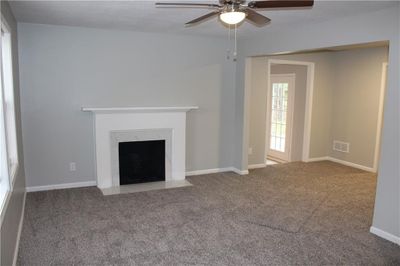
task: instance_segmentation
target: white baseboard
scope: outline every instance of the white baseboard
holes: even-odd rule
[[[329,161],[335,162],[341,164],[355,168],[370,172],[375,172],[373,168],[353,163],[338,159],[331,157],[329,157]]]
[[[229,170],[232,171],[240,175],[245,175],[249,174],[249,171],[247,170],[240,170],[236,168],[233,167]]]
[[[186,172],[186,176],[190,176],[208,174],[219,173],[223,172],[227,172],[231,171],[241,175],[246,175],[248,174],[248,170],[240,170],[236,168],[232,167],[227,167],[225,168],[217,168],[200,170],[190,171]]]
[[[96,186],[97,182],[95,181],[87,181],[83,182],[67,183],[62,184],[58,184],[41,186],[37,186],[27,187],[26,190],[28,192],[42,191],[51,190],[62,189],[71,188],[88,187],[92,186]]]
[[[398,237],[394,235],[382,230],[372,226],[370,228],[370,233],[371,233],[389,241],[397,244],[400,245],[400,237]]]
[[[19,247],[20,239],[22,231],[23,224],[24,218],[25,207],[26,197],[26,192],[24,192],[23,203],[22,208],[20,221],[18,227],[17,237],[14,251],[13,264],[11,265],[15,266],[17,262]]]
[[[248,165],[248,169],[253,169],[262,168],[266,167],[266,164],[251,164],[253,165]]]
[[[42,186],[38,186],[26,187],[26,192],[30,192],[43,191],[61,189],[74,188],[85,187],[96,186],[98,182],[94,181],[87,181],[83,182],[67,183],[62,184],[46,185]],[[241,175],[246,175],[249,173],[248,170],[240,170],[236,168],[232,167],[227,167],[225,168],[217,168],[200,170],[190,171],[186,172],[186,176],[190,176],[206,174],[218,173],[223,172],[227,172],[231,171]]]
[[[374,168],[365,166],[350,162],[327,156],[326,157],[322,157],[310,158],[305,162],[312,162],[325,161],[329,161],[337,163],[348,166],[366,171],[375,173],[376,171],[375,172]]]
[[[232,171],[230,166],[226,168],[218,168],[208,169],[200,170],[190,171],[186,172],[186,176],[192,176],[197,175],[210,174],[224,172]]]
[[[312,162],[325,161],[329,161],[330,159],[330,157],[326,156],[324,157],[320,157],[310,158],[304,161],[307,162]]]

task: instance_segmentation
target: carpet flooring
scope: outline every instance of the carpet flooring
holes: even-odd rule
[[[279,164],[250,171],[250,175],[242,176],[230,172],[189,177],[192,187],[180,188],[110,196],[103,196],[96,187],[28,193],[23,227],[18,256],[17,265],[400,265],[400,247],[369,233],[373,212],[376,182],[376,175],[330,162],[297,163]]]

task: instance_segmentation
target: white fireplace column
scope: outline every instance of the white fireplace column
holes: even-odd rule
[[[96,159],[97,185],[100,189],[104,189],[119,186],[119,177],[117,152],[118,142],[157,140],[165,140],[166,146],[166,168],[166,181],[176,181],[185,179],[185,168],[186,112],[199,107],[194,106],[186,106],[184,107],[129,107],[107,108],[95,108],[83,107],[81,111],[86,111],[93,112],[95,116],[95,139]]]

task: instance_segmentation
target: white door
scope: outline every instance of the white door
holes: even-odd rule
[[[267,132],[267,155],[269,158],[284,162],[290,161],[290,151],[292,131],[294,96],[295,74],[275,75],[270,74],[270,90],[268,94],[268,103]]]

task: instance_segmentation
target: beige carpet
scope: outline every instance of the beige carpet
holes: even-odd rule
[[[96,187],[31,193],[27,196],[25,217],[18,258],[18,265],[400,265],[400,247],[369,233],[372,217],[375,193],[376,177],[372,174],[329,162],[313,163],[294,163],[274,165],[251,171],[248,176],[226,173],[197,176],[188,178],[194,186],[181,188],[104,197]]]

